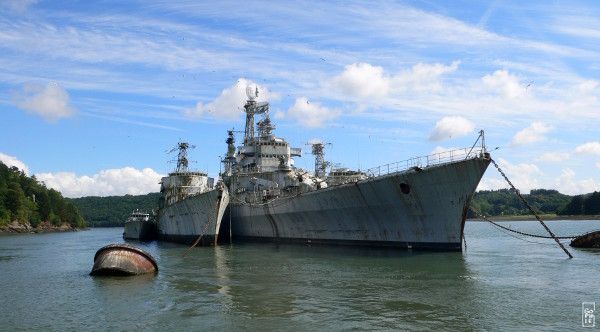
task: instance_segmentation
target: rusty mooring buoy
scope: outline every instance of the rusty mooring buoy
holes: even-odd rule
[[[94,264],[90,275],[94,276],[101,275],[136,275],[153,272],[158,272],[158,264],[151,254],[144,250],[128,244],[110,244],[99,249],[94,256]]]

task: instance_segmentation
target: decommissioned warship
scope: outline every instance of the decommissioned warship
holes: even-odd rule
[[[185,142],[179,142],[177,146],[168,152],[179,150],[176,169],[167,176],[161,179],[159,206],[156,218],[157,234],[158,240],[177,242],[189,244],[199,239],[198,245],[216,245],[223,215],[229,201],[228,189],[219,182],[215,183],[214,178],[208,177],[206,173],[188,170],[187,149],[196,147]]]
[[[151,219],[150,221],[150,214],[145,212],[140,211],[136,209],[124,223],[124,229],[123,238],[126,239],[149,240],[154,240],[156,233],[156,229],[155,225]]]
[[[233,130],[229,132],[227,153],[223,161],[225,168],[222,178],[229,190],[230,201],[222,232],[231,234],[234,239],[243,239],[320,244],[342,244],[452,250],[460,250],[465,222],[473,195],[491,159],[486,149],[482,131],[472,147],[408,160],[362,171],[352,171],[348,169],[335,169],[327,173],[328,163],[323,160],[323,143],[312,144],[312,151],[315,156],[315,172],[311,173],[295,167],[293,157],[302,157],[302,149],[291,147],[285,139],[277,137],[272,133],[274,126],[269,119],[269,102],[257,102],[258,88],[247,87],[248,99],[244,107],[246,122],[242,145],[236,148]],[[255,132],[255,114],[261,116]]]

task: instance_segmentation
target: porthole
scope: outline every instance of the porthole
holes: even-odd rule
[[[402,193],[407,194],[411,193],[410,192],[410,185],[409,185],[406,183],[400,183],[400,188],[402,192]]]

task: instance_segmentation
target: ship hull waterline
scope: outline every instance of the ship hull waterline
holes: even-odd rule
[[[462,238],[466,218],[472,197],[491,160],[487,157],[479,157],[454,162],[399,172],[274,200],[261,204],[246,204],[233,199],[222,227],[223,235],[231,233],[234,240],[249,240],[322,244],[352,245],[462,251]]]
[[[202,234],[202,237],[197,245],[202,246],[212,246],[216,245],[222,219],[229,202],[229,195],[226,188],[212,190],[189,197],[181,201],[176,202],[160,210],[157,219],[157,237],[159,241],[173,242],[185,244],[193,244]]]
[[[136,220],[134,221],[126,221],[124,225],[124,229],[123,238],[127,240],[152,241],[156,238],[156,227],[154,223],[150,221]]]

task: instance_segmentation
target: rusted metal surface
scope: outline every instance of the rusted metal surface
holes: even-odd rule
[[[178,146],[167,152],[172,152],[179,149],[176,171],[161,179],[161,197],[159,201],[159,208],[156,223],[158,240],[185,243],[193,243],[197,238],[200,245],[216,245],[223,213],[229,202],[229,196],[228,189],[220,183],[214,184],[214,178],[209,178],[206,173],[190,171],[188,167],[187,149],[195,147],[180,141]],[[219,207],[214,214],[215,206]]]
[[[199,245],[215,245],[219,232],[222,218],[229,201],[229,196],[227,188],[221,187],[183,199],[161,209],[157,219],[157,227],[158,231],[157,236],[159,240],[189,244],[193,243],[202,233],[209,223],[208,227],[204,233]],[[216,204],[218,204],[218,209],[211,218],[211,214]]]
[[[595,231],[584,234],[577,237],[571,241],[570,246],[580,248],[600,248],[600,230]]]
[[[324,243],[330,243],[460,250],[466,208],[482,176],[490,162],[489,158],[477,158],[414,170],[413,169],[352,183],[314,191],[295,196],[274,200],[264,204],[249,204],[231,203],[231,230],[234,237],[245,237],[267,240]]]
[[[441,153],[433,156],[413,158],[405,162],[390,164],[363,172],[340,168],[333,170],[326,176],[320,149],[316,175],[296,167],[293,157],[301,155],[301,150],[290,146],[286,140],[275,136],[267,107],[259,107],[255,100],[257,89],[247,89],[248,100],[243,110],[247,113],[244,140],[236,152],[233,131],[229,131],[227,154],[224,159],[225,169],[223,180],[228,187],[231,197],[230,210],[231,230],[232,236],[277,241],[292,241],[322,243],[341,243],[363,245],[433,248],[460,250],[466,210],[472,196],[490,161],[490,157],[485,148],[482,131],[472,148]],[[254,114],[262,114],[256,135],[254,134]],[[481,138],[481,147],[474,148]]]
[[[112,244],[101,248],[96,253],[94,257],[94,264],[90,275],[135,275],[154,272],[158,272],[158,264],[152,255],[144,250],[128,244]]]

